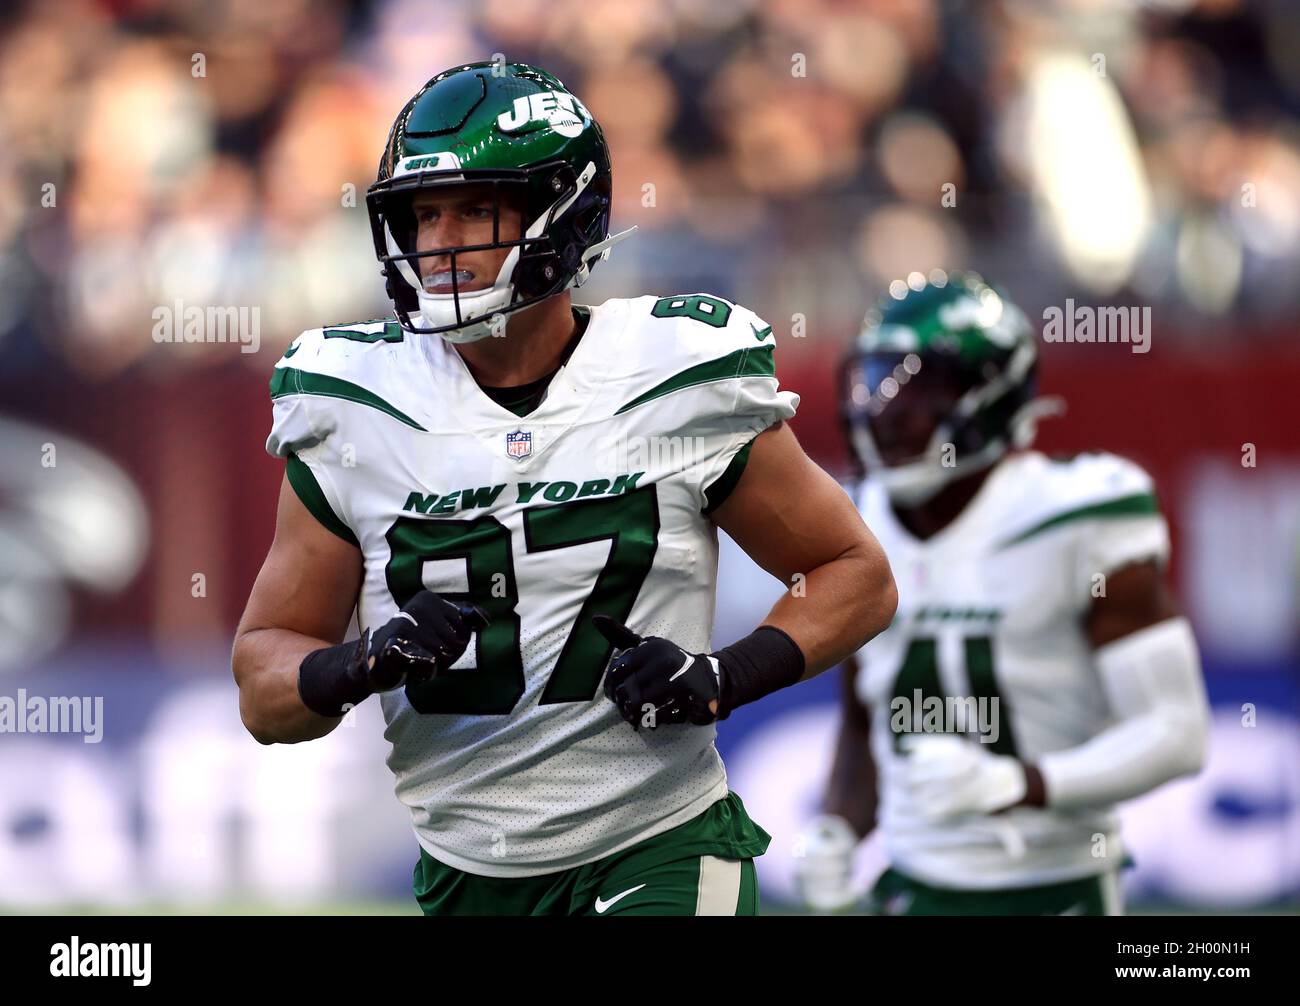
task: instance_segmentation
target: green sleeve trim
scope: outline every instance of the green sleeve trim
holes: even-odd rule
[[[647,402],[688,387],[745,377],[776,377],[772,345],[760,345],[740,349],[724,357],[693,366],[675,375],[625,404],[616,411],[615,415],[619,415]]]
[[[1104,519],[1137,516],[1154,516],[1160,513],[1155,495],[1151,493],[1138,493],[1100,503],[1088,505],[1058,514],[1039,523],[1002,543],[1002,548],[1018,544],[1041,533],[1067,523],[1087,519]]]
[[[421,432],[428,432],[422,426],[393,406],[366,389],[345,380],[289,367],[276,367],[270,381],[270,391],[272,399],[293,395],[309,395],[350,401],[376,409]]]
[[[327,328],[322,331],[324,339],[342,338],[352,341],[370,344],[379,342],[392,343],[400,343],[404,341],[404,333],[396,321],[387,321],[383,319],[375,319],[368,322],[361,322],[351,326]],[[378,331],[366,331],[362,326],[384,323],[383,329]]]
[[[286,460],[286,474],[291,486],[302,503],[324,527],[343,540],[359,548],[359,542],[351,530],[334,512],[310,468],[294,454],[289,454]]]
[[[740,479],[746,467],[754,441],[752,438],[735,454],[722,474],[703,490],[706,504],[701,513],[709,515],[730,496]]]

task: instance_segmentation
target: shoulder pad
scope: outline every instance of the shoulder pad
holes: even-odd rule
[[[351,402],[374,409],[417,429],[424,429],[393,402],[400,397],[392,379],[403,370],[392,361],[392,353],[406,338],[396,322],[382,319],[350,325],[307,330],[291,343],[271,374],[269,389],[274,405],[273,430],[266,446],[269,453],[280,457],[322,443],[338,426],[337,402]]]
[[[1068,458],[1054,459],[1033,452],[1022,458],[1022,470],[1016,474],[1027,503],[1016,523],[1018,528],[1008,542],[1017,542],[1063,525],[1082,521],[1130,517],[1161,517],[1153,480],[1140,466],[1120,456],[1105,452],[1086,452]]]
[[[304,331],[287,347],[283,356],[277,364],[277,368],[288,367],[322,373],[332,373],[338,376],[364,359],[365,350],[380,345],[391,345],[403,343],[406,335],[395,320],[378,319],[349,325],[329,326]]]
[[[626,400],[617,411],[621,413],[682,390],[736,380],[751,385],[756,381],[768,382],[775,393],[776,384],[773,328],[747,308],[709,294],[698,293],[659,297],[648,296],[628,301],[625,308],[629,313],[629,332],[625,370]]]

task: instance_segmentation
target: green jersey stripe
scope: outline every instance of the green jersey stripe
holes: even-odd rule
[[[775,377],[775,368],[772,345],[743,348],[718,359],[699,364],[682,371],[620,407],[614,415],[620,415],[647,402],[685,388],[726,380],[747,377]]]
[[[728,498],[743,474],[754,440],[750,440],[733,457],[721,475],[704,489],[705,505],[702,511],[706,515],[710,514]]]
[[[1039,523],[1002,543],[1003,548],[1020,543],[1043,532],[1067,523],[1079,520],[1155,515],[1160,513],[1156,497],[1151,493],[1139,493],[1081,507],[1058,514]]]
[[[291,486],[300,500],[312,515],[327,529],[343,540],[359,548],[358,540],[346,523],[334,512],[309,466],[294,454],[289,454],[286,460],[286,474]]]
[[[342,338],[352,341],[370,344],[379,342],[392,343],[404,342],[404,333],[396,321],[386,321],[378,319],[370,322],[362,322],[352,326],[325,328],[322,335],[326,339]],[[378,323],[384,323],[383,329],[378,331],[366,331],[364,326],[372,325]]]
[[[364,388],[341,379],[287,367],[275,368],[270,383],[271,398],[302,394],[350,401],[374,408],[421,432],[428,432],[422,426],[393,406]]]

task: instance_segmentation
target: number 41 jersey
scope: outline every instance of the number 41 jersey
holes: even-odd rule
[[[1026,451],[1000,461],[958,518],[929,539],[917,540],[898,521],[881,486],[868,480],[858,491],[858,507],[889,557],[900,596],[894,624],[860,650],[856,692],[872,713],[871,742],[880,782],[880,825],[886,853],[893,866],[925,883],[956,889],[1018,887],[1067,881],[1116,869],[1122,857],[1111,807],[1094,807],[1071,813],[1025,808],[933,827],[910,813],[898,779],[907,733],[936,730],[980,735],[991,751],[1033,763],[1046,753],[1080,746],[1113,721],[1082,622],[1109,573],[1134,561],[1167,559],[1168,535],[1149,476],[1134,464],[1109,453],[1085,453],[1064,462]]]
[[[643,635],[664,635],[691,652],[708,649],[714,612],[717,542],[709,512],[735,484],[754,436],[794,413],[799,398],[777,388],[772,329],[747,310],[706,295],[609,301],[592,309],[584,335],[534,411],[519,418],[481,392],[456,351],[440,338],[405,333],[391,320],[305,332],[290,346],[270,381],[275,416],[267,451],[287,459],[287,475],[298,496],[326,527],[361,548],[365,572],[358,608],[360,626],[378,628],[422,588],[481,605],[492,619],[454,668],[433,681],[382,695],[397,796],[409,808],[418,842],[437,860],[470,873],[502,877],[534,876],[591,862],[687,821],[728,793],[713,726],[677,725],[634,731],[602,693],[611,647],[590,623],[592,614],[607,613]]]

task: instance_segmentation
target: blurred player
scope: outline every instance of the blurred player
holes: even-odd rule
[[[1196,643],[1162,580],[1170,543],[1149,476],[1129,461],[1103,452],[1056,460],[1026,449],[1044,402],[1035,399],[1036,342],[1024,314],[976,275],[935,273],[925,282],[919,273],[868,317],[842,372],[843,415],[855,454],[868,473],[855,495],[859,509],[884,546],[897,578],[900,599],[895,622],[848,663],[844,677],[842,722],[823,816],[813,824],[799,875],[811,905],[832,911],[856,900],[849,884],[850,860],[858,840],[879,825],[889,868],[874,887],[874,908],[885,914],[1118,914],[1117,872],[1123,858],[1113,806],[1201,768],[1209,720]]]
[[[527,65],[479,63],[438,74],[405,105],[393,127],[367,205],[396,318],[306,331],[288,349],[270,381],[275,414],[267,450],[287,460],[274,541],[240,623],[233,658],[244,724],[263,743],[306,741],[331,732],[349,708],[380,691],[398,797],[409,809],[421,852],[413,886],[426,914],[757,914],[754,860],[770,841],[728,787],[712,724],[735,708],[836,664],[888,623],[896,600],[887,561],[844,492],[805,456],[786,424],[799,398],[777,388],[772,328],[747,309],[706,294],[614,300],[589,309],[572,306],[569,294],[620,237],[608,237],[612,172],[603,133],[584,105],[553,76]],[[803,573],[809,602],[786,594],[752,635],[709,654],[720,526],[764,568],[787,583]],[[362,638],[341,643],[356,607]]]

